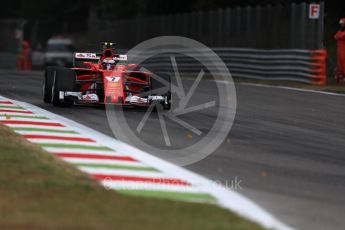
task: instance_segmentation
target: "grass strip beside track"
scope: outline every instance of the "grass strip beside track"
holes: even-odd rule
[[[245,220],[230,212],[210,204],[193,203],[151,198],[148,197],[177,198],[173,196],[192,196],[197,200],[210,199],[204,194],[179,194],[158,192],[122,190],[118,192],[106,189],[71,165],[43,151],[39,146],[31,143],[0,124],[0,229],[130,229],[140,229],[147,230],[164,229],[169,230],[177,229],[181,230],[186,229],[244,229],[256,230],[261,228],[252,222]],[[142,197],[132,196],[128,195],[141,195]]]
[[[213,202],[215,201],[213,197],[207,194],[199,193],[187,193],[175,192],[159,191],[139,190],[118,190],[117,192],[121,194],[131,195],[147,197],[152,197],[169,198],[181,200],[191,200],[200,201]]]
[[[4,108],[17,109],[24,109],[24,108],[17,106],[10,106],[4,105],[0,105],[0,108]]]
[[[16,118],[20,118],[35,119],[43,119],[47,120],[48,118],[44,116],[27,115],[15,115],[7,114],[5,115],[0,115],[0,116],[4,116],[8,118],[7,119]]]
[[[36,128],[20,127],[13,127],[12,129],[16,131],[32,131],[43,132],[60,133],[64,133],[77,134],[77,132],[70,130],[60,130],[56,129],[42,128]]]

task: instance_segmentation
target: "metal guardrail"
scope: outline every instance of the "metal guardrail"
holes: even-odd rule
[[[214,50],[223,61],[231,73],[233,77],[268,80],[283,80],[308,83],[321,85],[326,83],[326,50],[322,49],[318,50],[300,50],[296,49],[274,50],[243,49],[239,48],[215,48]],[[203,68],[205,68],[205,63],[212,62],[212,57],[198,57],[199,62],[187,56],[178,53],[186,53],[185,50],[166,50],[163,54],[149,59],[141,64],[146,68],[154,72],[163,73],[172,73],[173,69],[171,63],[170,56],[175,56],[178,66],[180,73],[197,73]],[[208,71],[212,71],[212,68],[218,67],[220,63],[214,63]],[[189,54],[193,55],[193,51],[189,51]],[[200,53],[199,49],[195,54]],[[130,62],[131,57],[128,58]]]

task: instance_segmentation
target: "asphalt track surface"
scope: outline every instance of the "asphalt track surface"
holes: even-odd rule
[[[237,191],[250,198],[285,223],[298,229],[345,229],[345,96],[329,95],[269,87],[263,87],[241,84],[237,84],[237,111],[234,125],[226,140],[212,155],[197,163],[187,166],[187,168],[220,183],[231,186],[231,181],[241,181]],[[43,102],[41,98],[41,86],[43,73],[37,72],[20,73],[12,71],[0,71],[0,94],[9,98],[30,103],[83,124],[108,135],[113,136],[107,120],[105,110],[101,108],[75,106],[71,108],[57,108]],[[163,147],[162,136],[158,118],[153,115],[143,130],[143,139],[153,145]],[[182,147],[195,140],[189,132],[175,124],[167,122],[168,131],[174,146]],[[216,115],[213,109],[203,111],[199,116],[189,117],[185,115],[184,119],[190,122],[197,128],[206,132],[212,119]],[[217,96],[209,81],[202,81],[196,91],[196,100],[203,100]],[[130,110],[125,112],[129,123],[136,124],[144,113]],[[187,88],[192,83],[183,81]],[[166,156],[157,154],[162,158]]]

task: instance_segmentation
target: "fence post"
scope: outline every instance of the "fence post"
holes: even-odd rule
[[[308,48],[309,49],[317,49],[318,43],[317,33],[317,29],[316,27],[319,19],[311,19],[308,17],[307,16],[306,31],[308,32],[306,36],[306,45]],[[308,10],[309,8],[309,3],[307,6]]]
[[[204,29],[203,19],[204,15],[203,17],[203,11],[198,11],[197,15],[198,14],[197,18],[198,16],[197,25],[197,37],[199,41],[203,42],[203,27]]]
[[[191,21],[190,21],[188,16],[191,14],[187,13],[183,13],[182,16],[182,24],[181,24],[183,29],[182,34],[183,36],[188,37],[190,36],[191,29],[190,26]]]
[[[274,6],[274,15],[273,19],[274,21],[274,28],[273,28],[275,32],[274,33],[275,46],[272,48],[279,49],[285,47],[286,41],[285,42],[283,37],[284,36],[282,36],[285,25],[285,22],[283,18],[282,20],[283,12],[282,5],[280,4]]]
[[[222,25],[224,25],[223,20],[223,9],[218,9],[217,14],[218,14],[217,17],[217,26],[216,37],[218,38],[216,42],[216,46],[221,47],[223,47],[224,33],[226,31],[223,31],[224,26]]]
[[[255,34],[258,34],[262,32],[260,29],[261,27],[262,19],[262,15],[261,13],[262,9],[260,5],[257,5],[255,8],[255,30],[254,28]],[[260,38],[256,38],[254,43],[254,47],[262,47],[263,45],[262,40],[264,39]]]
[[[250,48],[252,45],[252,40],[250,35],[251,35],[251,24],[252,11],[250,6],[247,6],[245,9],[245,39],[243,39],[243,43],[244,41]],[[245,47],[244,45],[243,47]]]
[[[273,28],[274,23],[273,20],[273,12],[272,7],[271,5],[267,5],[266,8],[266,25],[262,25],[266,28],[264,28],[265,33],[267,36],[265,39],[263,36],[263,40],[264,38],[266,42],[265,44],[265,48],[268,49],[272,49],[274,38],[274,34],[275,32]]]
[[[161,36],[166,35],[167,26],[168,24],[167,20],[167,16],[165,15],[160,15],[158,16],[157,17],[158,21],[160,30],[158,34],[158,36]]]
[[[325,7],[325,2],[322,1],[320,4],[321,9],[320,10],[320,17],[317,24],[317,42],[318,42],[317,47],[318,49],[323,48],[324,48],[324,25]]]
[[[214,37],[215,33],[216,35],[217,29],[215,26],[217,21],[216,18],[216,11],[213,10],[209,12],[209,20],[208,32],[209,30],[208,37],[208,42],[206,44],[210,46],[214,46],[216,43],[217,42],[215,36]]]
[[[180,21],[181,17],[181,14],[176,14],[174,17],[174,23],[175,21],[174,26],[174,34],[179,35],[181,35],[181,19]]]
[[[295,48],[296,46],[296,32],[295,34],[296,26],[296,5],[295,3],[291,3],[290,6],[290,47],[288,48]]]
[[[198,33],[198,27],[197,22],[198,16],[197,12],[193,11],[190,15],[190,19],[188,19],[192,22],[190,24],[191,28],[189,28],[190,30],[190,37],[194,39],[198,39],[197,35]]]
[[[304,2],[299,5],[299,23],[299,32],[297,36],[300,36],[298,47],[299,48],[304,49],[308,48],[306,46],[306,34],[305,32],[307,28],[306,29],[306,24],[307,14],[306,16],[307,8],[307,4]]]
[[[235,29],[235,38],[236,36],[235,44],[233,45],[238,46],[242,45],[239,43],[241,43],[241,39],[244,39],[241,36],[241,9],[240,7],[236,7],[235,14],[235,21],[236,19],[235,24],[236,22]]]
[[[231,36],[231,9],[229,8],[228,7],[225,11],[225,15],[224,32],[224,36],[225,34],[224,41],[225,41],[224,44],[226,46],[231,46],[231,39],[232,41]]]

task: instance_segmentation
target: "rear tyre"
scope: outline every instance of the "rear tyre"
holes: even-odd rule
[[[75,85],[76,75],[75,71],[70,69],[61,67],[57,67],[54,72],[53,77],[53,83],[51,91],[52,93],[51,101],[54,106],[69,106],[73,105],[74,101],[70,99],[64,98],[65,99],[60,99],[60,91],[68,91],[72,92],[75,91]]]
[[[151,87],[151,91],[155,91],[150,94],[153,96],[162,96],[167,98],[166,102],[162,102],[161,104],[163,109],[166,110],[170,110],[171,108],[172,99],[171,90],[171,79],[169,75],[163,75],[163,74],[159,76],[159,77],[164,80],[169,84],[167,85],[166,85],[157,80],[153,77],[150,78]]]
[[[46,103],[51,103],[52,97],[52,89],[54,78],[54,72],[56,68],[57,67],[55,67],[50,66],[46,68],[45,74],[44,76],[42,89],[43,95],[43,101]]]

